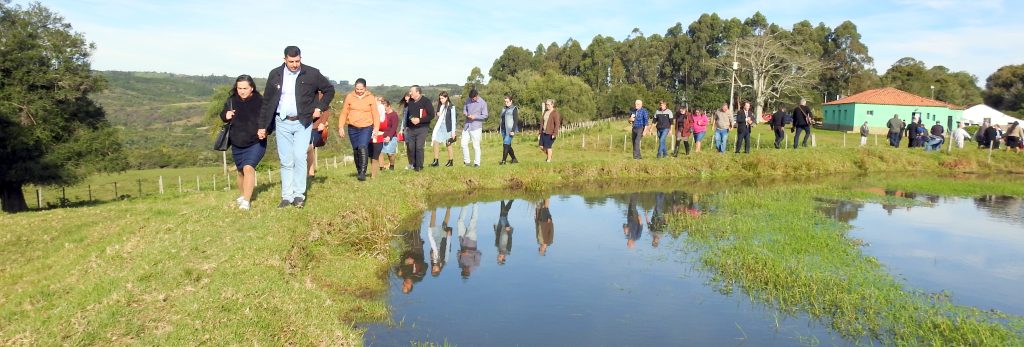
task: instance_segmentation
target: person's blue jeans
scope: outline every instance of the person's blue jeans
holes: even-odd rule
[[[508,134],[509,133],[502,133],[503,139],[503,144],[507,145],[511,145],[513,140],[513,136]]]
[[[716,129],[714,137],[716,149],[721,153],[725,153],[728,139],[729,129]]]
[[[801,133],[803,132],[803,138],[802,143],[803,147],[807,148],[807,141],[810,135],[811,128],[808,124],[807,126],[796,126],[795,131],[793,145],[793,149],[797,149],[801,143],[800,138]]]
[[[668,127],[663,129],[658,129],[659,146],[656,157],[668,157],[668,152],[666,142],[667,136],[670,129]]]
[[[940,150],[942,145],[944,141],[944,139],[940,137],[934,137],[930,138],[925,146],[925,152],[929,151]]]
[[[352,126],[348,126],[348,134],[352,148],[355,149],[361,147],[367,147],[370,145],[373,126],[362,127],[362,128]]]
[[[299,121],[292,121],[276,118],[276,143],[280,161],[282,200],[292,201],[296,198],[305,198],[304,194],[307,186],[307,151],[311,138],[311,130],[309,126],[305,126]]]

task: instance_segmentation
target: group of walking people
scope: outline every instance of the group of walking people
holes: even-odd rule
[[[906,137],[906,148],[922,148],[926,151],[940,150],[942,145],[946,142],[947,136],[951,137],[957,148],[962,149],[967,141],[975,141],[980,149],[999,149],[1001,145],[1008,151],[1020,152],[1024,147],[1024,128],[1019,127],[1019,122],[1015,121],[1007,125],[1005,132],[999,124],[993,125],[986,121],[977,130],[973,135],[968,132],[963,122],[957,122],[957,128],[948,135],[941,122],[937,122],[928,129],[920,118],[915,116],[909,125],[896,114],[886,124],[888,130],[887,137],[889,145],[895,148],[899,147]],[[869,131],[866,121],[861,127],[861,146],[865,145]]]
[[[669,157],[669,146],[667,142],[671,131],[676,140],[671,153],[673,157],[678,156],[680,144],[684,147],[684,155],[690,155],[692,138],[694,152],[700,152],[702,141],[710,125],[713,124],[714,134],[713,142],[716,150],[720,153],[726,152],[730,132],[734,129],[736,134],[735,153],[750,153],[750,132],[758,123],[758,117],[750,110],[751,102],[743,102],[740,110],[734,114],[730,110],[729,103],[725,103],[709,117],[708,112],[699,108],[692,111],[686,105],[680,105],[674,113],[669,109],[665,100],[659,100],[658,108],[652,117],[641,99],[635,101],[628,120],[631,128],[634,159],[642,159],[641,148],[642,138],[656,131],[658,140],[657,158]],[[799,148],[801,144],[806,147],[813,122],[813,115],[805,100],[801,100],[800,104],[795,107],[792,113],[787,113],[784,107],[779,107],[778,112],[772,115],[770,124],[775,134],[775,148],[782,148],[782,143],[785,137],[784,129],[787,124],[792,124],[792,129],[796,134],[793,143],[793,148]],[[803,142],[798,141],[803,133]]]
[[[268,136],[274,134],[280,161],[281,199],[278,208],[292,207],[301,208],[305,205],[309,178],[315,176],[315,146],[322,146],[326,140],[329,123],[327,112],[335,95],[335,88],[319,70],[301,63],[301,50],[294,45],[284,48],[284,64],[271,70],[261,95],[250,75],[238,76],[220,113],[222,121],[230,124],[229,142],[237,173],[237,183],[240,195],[236,200],[237,207],[244,210],[250,209],[256,175],[255,168],[266,153]],[[454,155],[451,145],[460,138],[465,166],[479,167],[482,163],[481,143],[484,123],[489,115],[488,104],[475,89],[470,92],[460,115],[447,92],[441,91],[434,106],[418,85],[412,86],[400,102],[402,112],[401,117],[390,101],[369,91],[365,79],[359,78],[344,99],[338,117],[338,135],[350,141],[358,181],[376,177],[378,171],[394,170],[398,144],[405,141],[410,171],[421,171],[424,167],[424,153],[428,137],[435,153],[431,167],[440,166],[440,149],[445,146],[448,156],[444,166],[453,167]],[[519,163],[512,141],[521,128],[519,113],[512,95],[504,95],[504,104],[499,114],[499,129],[503,142],[501,165]],[[553,99],[547,99],[539,131],[539,147],[549,163],[552,159],[552,148],[561,127],[561,118]],[[474,152],[471,159],[470,144]]]

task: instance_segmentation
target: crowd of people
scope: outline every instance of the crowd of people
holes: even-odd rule
[[[315,68],[301,63],[301,52],[297,46],[287,46],[284,51],[284,63],[270,71],[262,95],[249,75],[238,76],[220,115],[223,121],[231,123],[229,141],[237,172],[237,184],[241,195],[235,200],[239,209],[250,209],[255,177],[255,168],[265,155],[268,136],[274,133],[280,162],[281,196],[279,208],[305,206],[308,178],[315,176],[315,147],[324,145],[328,136],[329,118],[327,112],[335,95],[334,85]],[[398,146],[404,141],[408,160],[407,170],[420,171],[424,168],[425,147],[428,140],[434,152],[430,167],[441,167],[440,151],[444,148],[447,160],[443,166],[454,167],[455,156],[453,143],[460,142],[465,167],[480,167],[482,163],[481,143],[484,124],[490,114],[488,103],[473,88],[462,108],[457,107],[445,91],[438,93],[436,105],[414,84],[394,108],[389,100],[375,95],[369,90],[365,79],[357,78],[352,91],[345,95],[338,117],[337,135],[350,141],[357,180],[362,181],[376,177],[379,171],[394,171]],[[669,157],[668,137],[675,136],[672,156],[678,156],[681,144],[685,155],[701,151],[702,140],[709,128],[714,130],[713,144],[718,153],[726,152],[730,134],[735,129],[734,153],[751,153],[751,131],[760,118],[752,112],[750,102],[742,102],[739,110],[733,113],[728,102],[711,113],[681,105],[673,113],[664,100],[659,100],[653,114],[646,109],[643,101],[637,99],[628,119],[631,129],[634,159],[641,159],[642,138],[656,133],[658,141],[656,158]],[[775,134],[774,148],[782,148],[787,124],[794,134],[792,148],[807,147],[814,119],[805,99],[788,112],[780,106],[767,123]],[[938,123],[927,130],[918,117],[908,124],[895,115],[887,124],[890,146],[899,147],[903,137],[908,138],[907,146],[937,151],[945,141],[947,131]],[[960,124],[951,136],[959,148],[972,139],[985,148],[998,148],[1002,142],[1006,148],[1018,151],[1024,146],[1024,130],[1013,122],[1005,132],[997,125],[985,125],[972,137]],[[521,130],[519,112],[512,95],[504,95],[502,108],[498,114],[498,130],[503,143],[501,165],[519,163],[513,146],[515,137]],[[552,161],[554,144],[563,123],[554,99],[547,99],[538,125],[537,144],[547,163]],[[866,145],[869,129],[866,122],[860,129],[861,145]]]

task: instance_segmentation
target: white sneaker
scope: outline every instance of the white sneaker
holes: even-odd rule
[[[244,210],[249,210],[251,206],[251,204],[250,202],[243,199],[240,203],[239,205],[239,209]]]
[[[236,201],[236,205],[240,205],[245,201],[244,196],[240,196],[234,201]]]

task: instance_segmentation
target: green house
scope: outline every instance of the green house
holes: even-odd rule
[[[887,133],[887,122],[895,115],[909,124],[916,119],[921,119],[926,126],[931,126],[938,122],[950,130],[961,120],[963,109],[959,107],[940,101],[919,96],[894,88],[888,87],[869,90],[844,98],[824,104],[823,109],[823,127],[826,129],[844,131],[859,131],[862,124],[866,121],[872,133]]]

